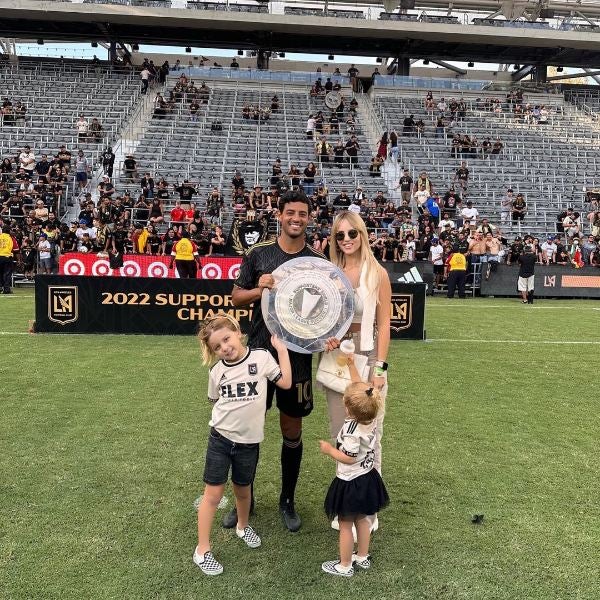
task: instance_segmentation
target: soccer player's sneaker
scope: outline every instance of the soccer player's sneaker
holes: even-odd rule
[[[223,567],[214,557],[211,551],[208,551],[201,556],[196,549],[194,552],[193,559],[194,563],[201,569],[204,574],[212,576],[213,575],[220,575],[223,571]]]
[[[293,501],[286,500],[280,502],[280,510],[285,527],[291,532],[295,532],[299,530],[301,526],[301,518],[295,510]]]
[[[261,541],[260,537],[256,534],[255,530],[251,526],[247,526],[242,530],[236,529],[236,533],[238,537],[244,541],[248,547],[253,548],[257,548],[261,545]]]

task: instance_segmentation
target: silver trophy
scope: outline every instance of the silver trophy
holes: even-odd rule
[[[354,311],[353,287],[341,270],[326,260],[314,257],[301,257],[288,261],[272,272],[275,282],[274,288],[263,290],[261,305],[263,317],[269,331],[282,339],[288,349],[296,352],[308,354],[325,350],[325,341],[331,337],[341,338],[347,331],[351,323]]]

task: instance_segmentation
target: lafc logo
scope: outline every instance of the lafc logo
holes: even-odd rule
[[[63,325],[77,321],[78,317],[78,288],[75,286],[49,286],[48,291],[48,316],[49,320]]]
[[[412,324],[413,294],[403,294],[393,293],[391,300],[391,330],[398,331],[409,328]]]

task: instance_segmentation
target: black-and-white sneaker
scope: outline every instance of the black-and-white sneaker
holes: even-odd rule
[[[223,571],[223,567],[214,557],[211,551],[207,551],[204,555],[200,555],[196,549],[194,552],[193,559],[194,563],[201,569],[204,574],[212,576],[213,575],[220,575]]]
[[[248,547],[253,548],[257,548],[261,546],[261,540],[260,538],[252,527],[248,525],[242,530],[238,530],[236,527],[236,532],[237,536],[245,542]]]
[[[344,577],[352,577],[354,574],[354,569],[352,566],[347,570],[340,570],[340,562],[341,561],[337,560],[322,562],[322,570],[326,573],[333,575]]]
[[[371,566],[371,555],[367,555],[364,559],[359,561],[357,555],[353,553],[352,558],[352,563],[354,567],[358,567],[363,569],[366,570],[370,568]]]

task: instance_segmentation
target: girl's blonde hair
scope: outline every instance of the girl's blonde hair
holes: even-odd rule
[[[234,332],[241,332],[239,323],[231,316],[225,313],[217,313],[217,314],[204,320],[200,326],[198,333],[198,338],[201,346],[202,356],[202,361],[204,365],[208,365],[214,362],[217,357],[210,347],[208,341],[213,333],[221,328],[225,328]]]
[[[356,382],[348,385],[343,395],[343,400],[349,415],[359,423],[366,424],[374,420],[377,416],[383,405],[383,401],[380,392],[369,384],[362,382]]]
[[[338,243],[335,239],[335,235],[339,230],[340,224],[344,221],[348,222],[350,226],[358,231],[361,241],[360,251],[361,255],[361,263],[366,265],[367,272],[366,277],[366,285],[369,293],[375,292],[380,284],[381,274],[381,268],[370,247],[367,230],[364,222],[361,216],[349,211],[343,211],[335,217],[331,230],[330,259],[333,264],[344,269],[346,262],[346,257],[344,253],[340,251]]]

